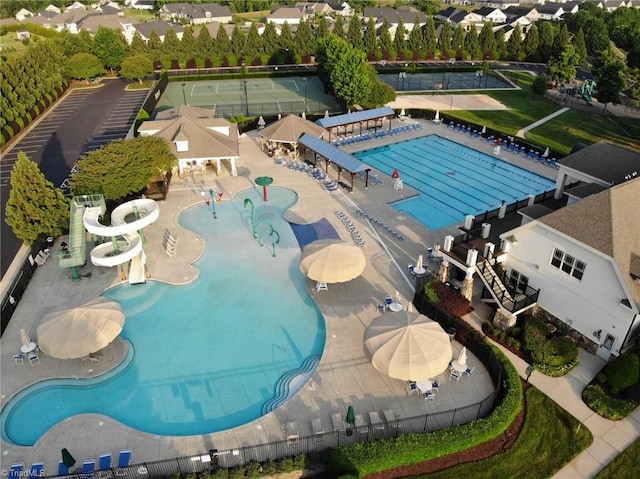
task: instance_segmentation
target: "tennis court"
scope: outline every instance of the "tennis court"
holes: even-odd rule
[[[446,71],[435,73],[412,73],[402,72],[395,74],[388,73],[378,75],[380,80],[390,85],[397,91],[435,91],[497,89],[503,89],[512,88],[514,87],[494,75],[484,74],[482,70],[467,72]]]
[[[217,117],[258,116],[269,116],[293,113],[322,114],[326,111],[333,112],[340,111],[340,107],[332,96],[324,93],[324,87],[317,77],[287,77],[285,78],[253,78],[226,80],[216,80],[173,82],[169,83],[156,108],[157,111],[185,104],[194,106],[214,109]]]

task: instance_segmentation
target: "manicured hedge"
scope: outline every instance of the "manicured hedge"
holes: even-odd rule
[[[396,438],[343,446],[332,452],[329,463],[331,477],[350,475],[360,477],[394,468],[410,465],[466,450],[490,440],[503,433],[513,421],[521,409],[523,397],[521,381],[515,368],[499,349],[483,339],[481,344],[475,344],[476,348],[491,350],[499,360],[503,368],[501,400],[494,410],[485,418],[463,425],[428,433],[403,435]]]
[[[605,392],[600,385],[591,384],[584,389],[582,396],[583,400],[587,406],[601,416],[611,420],[620,420],[632,413],[637,406],[634,400],[626,399],[621,399],[612,397]]]
[[[603,372],[606,377],[606,382],[616,393],[628,388],[638,383],[640,379],[640,362],[638,356],[634,353],[624,353],[605,366]]]

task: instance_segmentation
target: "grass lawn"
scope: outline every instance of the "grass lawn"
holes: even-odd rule
[[[464,464],[422,477],[432,479],[459,479],[464,477],[478,479],[516,478],[520,479],[531,478],[539,479],[552,477],[555,473],[591,444],[593,440],[592,433],[584,426],[579,427],[580,422],[533,386],[526,391],[526,416],[522,431],[512,448],[507,452],[476,463]]]
[[[633,443],[615,459],[600,472],[596,475],[594,479],[633,479],[637,478],[640,470],[640,438]]]
[[[526,135],[527,140],[542,146],[549,146],[552,150],[567,154],[571,152],[572,146],[579,142],[589,144],[604,140],[624,146],[640,149],[640,120],[628,118],[620,119],[615,117],[575,110],[570,110],[530,131]]]

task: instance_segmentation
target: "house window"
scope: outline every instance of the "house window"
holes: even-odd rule
[[[521,291],[525,291],[528,284],[529,278],[516,270],[512,269],[510,273],[510,277],[509,280],[511,285],[515,288]]]
[[[554,249],[550,264],[555,267],[579,280],[583,277],[586,266],[585,263],[562,251],[555,247]]]

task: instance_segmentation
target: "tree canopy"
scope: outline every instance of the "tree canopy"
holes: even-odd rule
[[[34,243],[41,236],[49,236],[58,237],[68,228],[69,220],[69,203],[60,190],[47,180],[36,163],[29,159],[27,155],[21,151],[18,155],[11,176],[11,189],[6,205],[6,222],[12,229],[15,235],[29,245]]]
[[[117,200],[141,191],[157,176],[171,169],[175,163],[175,157],[164,139],[150,136],[121,140],[117,140],[82,157],[79,162],[79,171],[72,177],[71,188],[74,194],[103,194],[106,200]]]
[[[153,73],[153,62],[147,55],[139,54],[127,58],[122,62],[120,74],[122,77],[128,80],[137,80],[142,85],[142,79]]]
[[[98,76],[104,74],[104,68],[99,58],[92,54],[80,52],[82,53],[76,53],[66,60],[65,65],[65,72],[69,77],[81,80],[88,80],[92,77]]]

